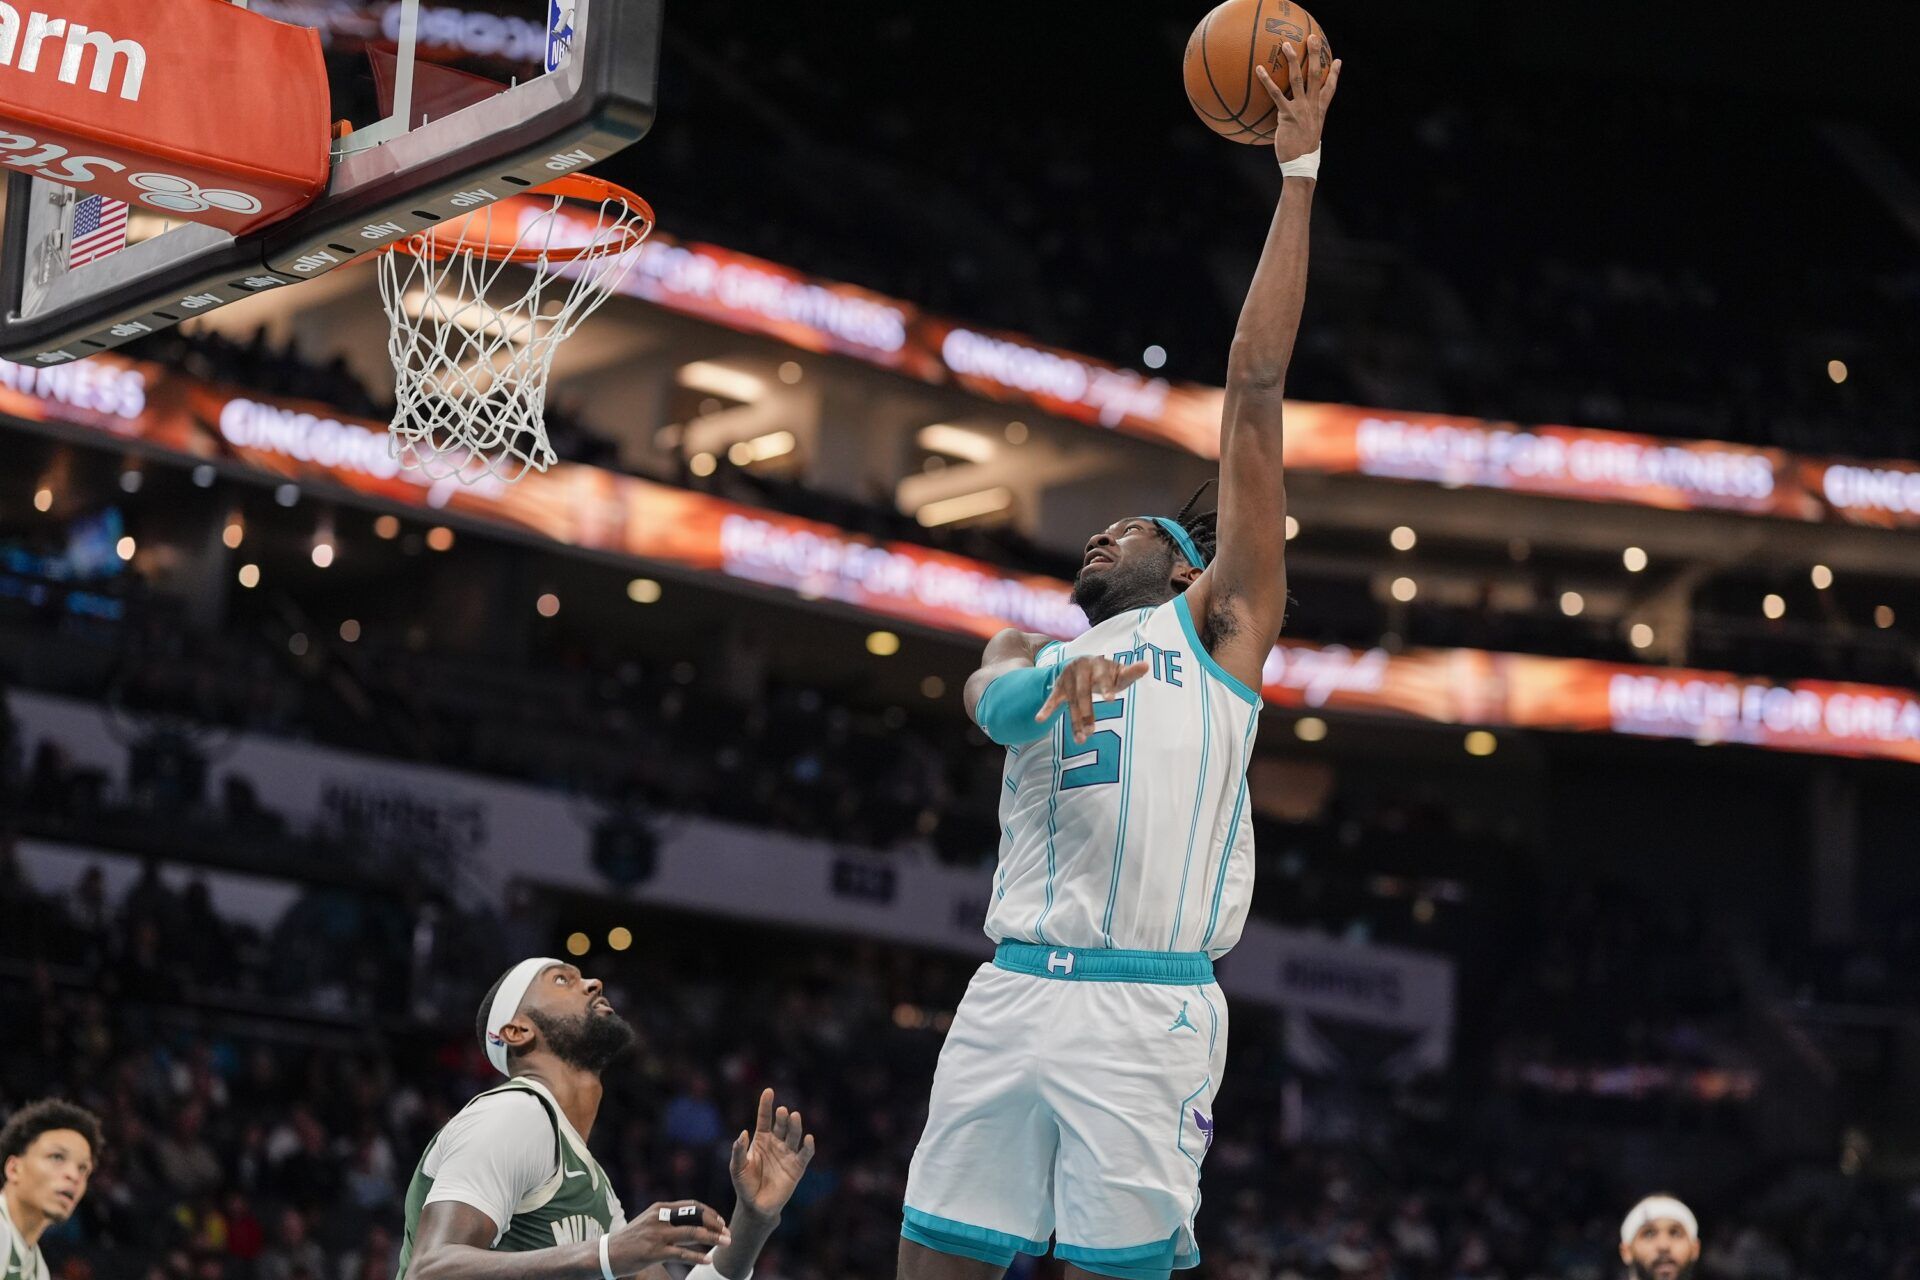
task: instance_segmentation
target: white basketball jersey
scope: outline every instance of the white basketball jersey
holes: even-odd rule
[[[1096,731],[1077,744],[1064,715],[1054,722],[1047,737],[1007,751],[1000,810],[1003,840],[985,928],[991,938],[1072,947],[1225,954],[1240,936],[1252,892],[1254,843],[1247,808],[1246,771],[1258,722],[1259,696],[1217,665],[1200,643],[1184,595],[1165,604],[1112,617],[1067,643],[1048,645],[1036,660],[1044,668],[1089,655],[1149,663],[1149,670],[1118,698],[1095,702]]]

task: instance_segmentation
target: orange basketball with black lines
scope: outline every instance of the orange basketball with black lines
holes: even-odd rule
[[[1293,42],[1299,52],[1304,73],[1324,78],[1334,59],[1330,44],[1324,42],[1316,58],[1309,55],[1306,40],[1316,33],[1326,42],[1326,33],[1303,7],[1285,0],[1227,0],[1207,14],[1194,31],[1186,47],[1183,70],[1186,95],[1200,118],[1215,132],[1231,140],[1254,145],[1271,142],[1277,108],[1254,75],[1255,65],[1264,65],[1277,85],[1291,97],[1288,65],[1280,45]]]

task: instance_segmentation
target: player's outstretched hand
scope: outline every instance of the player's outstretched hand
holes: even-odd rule
[[[1128,688],[1149,670],[1149,664],[1143,661],[1124,665],[1111,659],[1098,657],[1082,657],[1066,663],[1056,678],[1049,697],[1035,717],[1037,723],[1045,723],[1063,705],[1068,708],[1069,723],[1076,743],[1084,743],[1095,727],[1094,705],[1096,698],[1112,698]]]
[[[774,1091],[770,1087],[760,1095],[754,1129],[750,1134],[744,1130],[733,1144],[730,1162],[732,1180],[741,1205],[761,1217],[777,1217],[790,1198],[815,1153],[814,1136],[805,1133],[801,1112],[782,1106],[776,1108]]]
[[[696,1201],[686,1200],[653,1204],[609,1237],[607,1259],[617,1277],[633,1276],[656,1264],[671,1261],[697,1265],[706,1261],[712,1250],[732,1242],[725,1220],[713,1209]]]
[[[1277,161],[1282,164],[1309,154],[1319,148],[1327,109],[1334,97],[1343,64],[1336,57],[1324,77],[1308,73],[1307,63],[1317,62],[1324,44],[1323,38],[1316,34],[1308,37],[1306,58],[1292,42],[1284,42],[1281,47],[1287,64],[1292,94],[1290,98],[1278,87],[1264,66],[1255,65],[1256,77],[1275,103],[1277,116],[1274,132],[1274,148]]]

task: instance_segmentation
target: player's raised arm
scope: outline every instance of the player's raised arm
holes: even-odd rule
[[[1262,67],[1256,67],[1257,78],[1276,104],[1275,155],[1288,175],[1236,328],[1229,355],[1221,453],[1221,490],[1215,560],[1193,589],[1190,605],[1217,662],[1257,687],[1261,664],[1282,626],[1287,592],[1284,561],[1286,504],[1282,461],[1284,385],[1302,314],[1308,264],[1308,231],[1323,122],[1341,73],[1338,59],[1322,78],[1307,69],[1318,60],[1322,37],[1314,35],[1305,54],[1290,43],[1283,46],[1294,96],[1287,97]]]

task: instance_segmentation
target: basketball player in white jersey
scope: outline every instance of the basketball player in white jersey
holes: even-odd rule
[[[1224,1072],[1228,1016],[1211,965],[1239,939],[1254,877],[1245,775],[1257,723],[1262,667],[1281,629],[1285,604],[1282,390],[1303,307],[1311,205],[1324,118],[1341,66],[1309,83],[1298,48],[1285,48],[1294,98],[1259,76],[1278,106],[1274,150],[1287,176],[1230,351],[1222,442],[1219,510],[1213,518],[1127,517],[1092,536],[1072,591],[1091,628],[1065,645],[1012,629],[994,637],[964,691],[970,715],[1006,751],[999,860],[986,923],[997,957],[974,977],[945,1042],[934,1079],[926,1127],[909,1171],[898,1273],[902,1280],[999,1280],[1017,1253],[1045,1254],[1050,1236],[1067,1274],[1159,1280],[1199,1262],[1194,1234],[1201,1166],[1213,1137],[1212,1102]]]
[[[0,1157],[4,1162],[4,1185],[0,1187],[0,1275],[6,1280],[48,1280],[50,1274],[39,1244],[45,1231],[70,1219],[85,1195],[100,1144],[99,1120],[91,1112],[62,1100],[47,1099],[19,1108],[0,1129]]]
[[[602,1072],[634,1042],[634,1030],[614,1012],[599,983],[564,961],[537,957],[521,962],[498,980],[479,1008],[477,1033],[490,1062],[508,1081],[474,1098],[428,1143],[405,1199],[405,1235],[395,1280],[666,1280],[683,1272],[688,1280],[750,1280],[755,1261],[815,1151],[799,1113],[775,1105],[771,1089],[762,1093],[754,1132],[742,1132],[732,1148],[731,1171],[738,1201],[730,1225],[712,1209],[690,1201],[654,1205],[629,1223],[605,1173],[586,1146],[602,1096]]]

